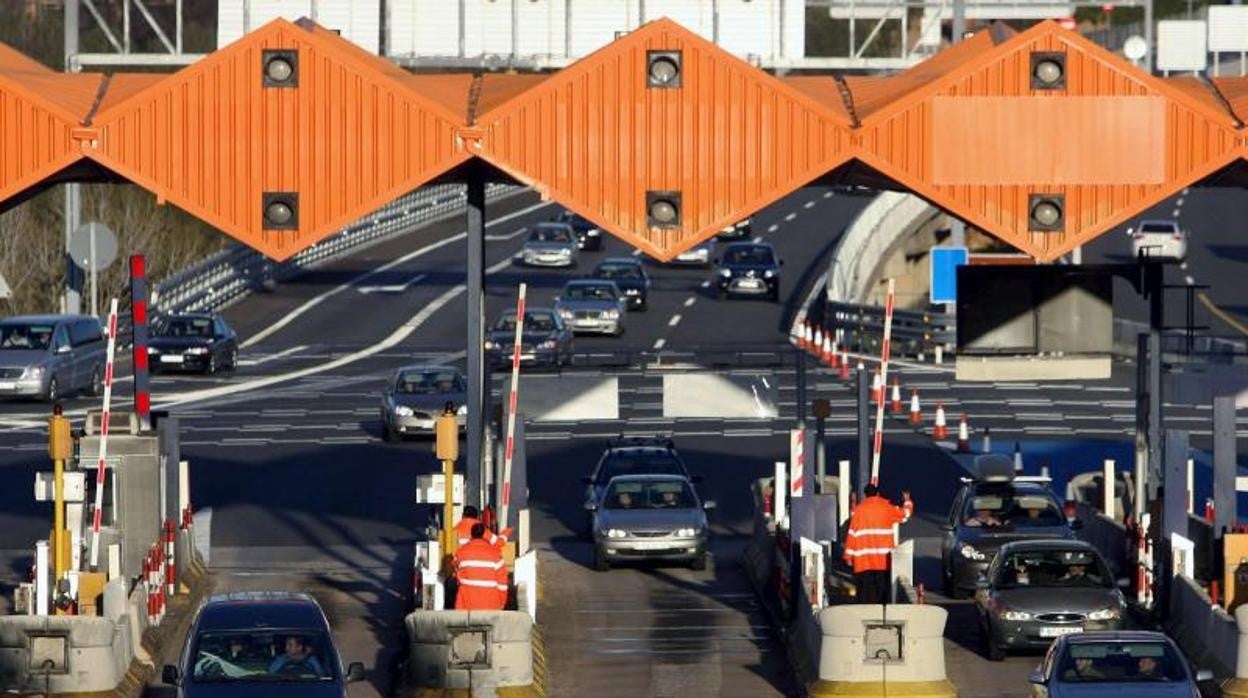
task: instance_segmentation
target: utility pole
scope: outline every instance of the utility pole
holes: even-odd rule
[[[478,506],[485,504],[480,500],[483,484],[486,479],[481,471],[483,466],[485,413],[487,392],[484,353],[484,302],[485,174],[482,167],[470,167],[466,182],[467,226],[467,275],[466,282],[467,330],[467,364],[468,392],[467,397],[466,454],[464,504]]]
[[[70,237],[79,224],[80,210],[80,184],[69,183],[65,185],[64,232],[64,260],[66,276],[65,294],[61,311],[71,314],[81,313],[81,297],[80,288],[76,283],[78,274],[69,254],[69,245]],[[64,0],[64,71],[68,73],[77,72],[76,57],[79,51],[79,0]]]
[[[53,564],[55,585],[58,585],[67,572],[65,528],[65,504],[64,471],[66,461],[72,457],[72,441],[70,421],[63,414],[61,405],[57,403],[53,409],[53,414],[49,420],[49,437],[48,442],[49,456],[53,462],[54,472],[54,520],[52,541],[53,545]]]

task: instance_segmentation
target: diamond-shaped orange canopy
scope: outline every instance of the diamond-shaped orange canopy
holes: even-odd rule
[[[903,187],[1043,261],[1054,259],[1181,189],[1198,182],[1245,182],[1248,80],[1156,78],[1050,21],[1019,34],[999,24],[893,77],[772,77],[668,20],[653,21],[559,72],[537,75],[412,74],[311,23],[276,20],[175,74],[62,75],[0,44],[0,208],[9,207],[47,183],[109,175],[133,181],[275,259],[285,259],[398,196],[431,181],[454,179],[474,160],[542,192],[652,255],[666,260],[808,182],[828,178]],[[1059,55],[1065,70],[1057,89],[1040,89],[1034,81],[1036,59]],[[275,86],[264,70],[274,51],[294,61],[294,81]],[[656,55],[675,60],[680,79],[657,86],[646,77]],[[294,217],[277,227],[264,214],[273,197],[294,207]],[[1036,201],[1056,202],[1060,213],[1048,225],[1036,226]],[[653,216],[652,199],[675,202],[677,215],[661,221]]]

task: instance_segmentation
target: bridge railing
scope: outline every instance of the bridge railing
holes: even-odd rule
[[[930,356],[938,345],[947,353],[952,353],[956,344],[956,324],[954,316],[941,312],[895,310],[892,327],[892,351],[893,355]],[[857,352],[876,353],[880,351],[883,334],[885,309],[881,306],[860,305],[828,301],[825,305],[823,315],[825,328],[842,329],[847,350]]]
[[[342,255],[408,232],[415,227],[451,215],[465,206],[465,188],[459,185],[438,185],[423,188],[400,198],[334,235],[283,262],[277,263],[242,245],[236,244],[208,258],[174,273],[153,285],[152,308],[160,313],[199,312],[219,311],[252,292],[296,275]],[[489,185],[486,198],[494,199],[517,192],[519,188],[512,185]]]

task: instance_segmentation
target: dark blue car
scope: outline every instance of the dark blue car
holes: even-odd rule
[[[364,674],[363,664],[353,663],[344,671],[325,616],[316,601],[308,595],[282,592],[248,592],[213,596],[199,609],[184,646],[179,666],[166,665],[162,672],[163,682],[177,686],[179,698],[272,697],[297,696],[315,698],[346,698],[346,682],[361,680]]]

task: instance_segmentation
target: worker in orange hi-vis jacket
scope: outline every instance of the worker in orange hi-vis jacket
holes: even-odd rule
[[[485,525],[477,522],[471,529],[469,542],[458,549],[454,557],[455,573],[458,586],[455,602],[455,610],[503,610],[507,596],[506,569],[498,547],[486,539]]]
[[[864,489],[864,499],[854,508],[850,518],[846,539],[844,558],[853,567],[860,603],[887,603],[889,598],[891,552],[896,546],[894,526],[909,520],[913,512],[913,503],[909,491],[903,492],[903,505],[899,508],[880,495],[876,485],[868,484]]]

